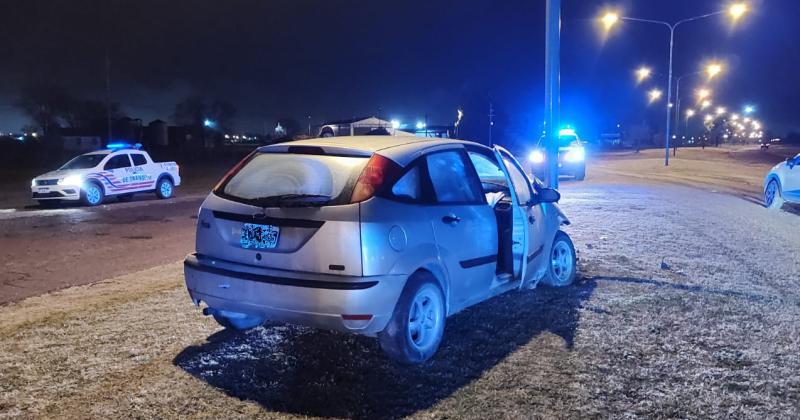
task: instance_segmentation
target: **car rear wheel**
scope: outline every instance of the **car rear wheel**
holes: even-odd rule
[[[774,179],[770,181],[765,189],[765,205],[768,209],[773,210],[777,210],[781,209],[784,203],[784,200],[781,193],[779,183]]]
[[[105,197],[104,191],[102,186],[94,182],[89,182],[81,191],[81,199],[83,203],[88,206],[96,206],[102,204]]]
[[[158,180],[156,187],[156,194],[158,198],[163,199],[167,199],[172,197],[174,192],[174,186],[171,180],[165,177]]]
[[[380,332],[378,336],[381,347],[392,359],[405,364],[420,364],[430,359],[436,352],[441,342],[443,335],[446,315],[444,295],[435,278],[429,273],[421,272],[413,275],[409,280],[396,306],[392,317],[384,331]]]
[[[574,281],[577,275],[577,260],[574,245],[568,235],[562,231],[558,231],[555,237],[551,250],[551,254],[548,262],[549,266],[546,274],[543,280],[546,285],[557,287],[562,287],[571,285]]]

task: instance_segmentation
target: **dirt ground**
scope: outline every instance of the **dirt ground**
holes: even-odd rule
[[[656,182],[657,167],[635,162],[644,158],[622,156],[593,163],[587,183],[564,182],[562,206],[574,223],[567,230],[578,248],[581,277],[574,286],[558,289],[544,287],[500,296],[449,318],[443,345],[433,361],[416,368],[400,367],[387,360],[373,339],[286,325],[270,325],[245,333],[227,333],[193,307],[184,288],[180,261],[169,253],[192,246],[190,233],[178,234],[162,258],[170,260],[128,268],[78,286],[0,306],[0,418],[161,418],[184,417],[223,418],[581,418],[585,417],[724,418],[800,418],[800,277],[800,238],[797,234],[797,214],[771,211],[707,183],[698,188]],[[184,221],[130,220],[117,226],[122,233],[153,222],[149,230],[192,232],[190,217]],[[90,238],[114,217],[109,216],[92,227],[51,226],[54,237],[66,237],[68,229],[87,229],[81,248],[94,253]],[[5,259],[17,255],[17,242],[0,242]],[[98,260],[94,266],[114,265],[121,251]],[[92,263],[66,266],[60,273],[81,270]],[[656,175],[625,175],[634,167]],[[60,274],[39,271],[42,282]],[[21,225],[1,225],[5,231]]]

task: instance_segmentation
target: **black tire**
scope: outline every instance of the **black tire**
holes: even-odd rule
[[[443,337],[446,315],[445,299],[442,290],[434,276],[427,272],[418,272],[410,277],[399,299],[392,316],[386,328],[378,334],[379,343],[386,354],[394,360],[403,364],[421,364],[428,360],[436,353]],[[423,315],[421,322],[417,312],[416,319],[421,324],[420,331],[415,338],[411,328],[412,306],[418,298],[429,300],[431,312],[435,312],[432,328],[427,328],[424,324],[433,319]],[[415,344],[416,339],[425,342],[422,346]],[[422,330],[429,331],[422,334]],[[427,333],[432,335],[424,337]],[[439,302],[434,302],[435,298]]]
[[[160,199],[168,199],[174,197],[174,185],[171,180],[167,177],[162,177],[157,181],[155,190],[156,196]]]
[[[84,205],[89,206],[97,206],[103,203],[105,198],[105,194],[103,186],[97,182],[91,181],[86,184],[81,190],[81,200]]]
[[[264,324],[265,320],[261,318],[253,316],[247,316],[240,318],[231,318],[218,314],[213,314],[213,317],[217,323],[227,329],[232,329],[238,331],[244,331],[255,328]]]
[[[765,206],[770,210],[776,211],[781,209],[783,207],[785,200],[783,199],[780,184],[776,179],[772,179],[767,185],[764,192],[765,200]],[[769,195],[772,194],[772,197]],[[774,189],[771,191],[769,190]]]
[[[545,285],[556,287],[563,287],[571,285],[577,276],[577,260],[574,245],[567,234],[559,230],[556,234],[550,249],[550,254],[547,261],[548,266],[546,274],[542,280]]]
[[[134,194],[132,193],[128,194],[121,194],[117,196],[117,200],[121,202],[129,202],[133,200]]]

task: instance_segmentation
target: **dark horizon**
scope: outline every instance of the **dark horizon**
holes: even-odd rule
[[[243,0],[224,3],[177,1],[164,5],[154,1],[118,2],[111,7],[100,1],[5,1],[6,22],[0,29],[0,56],[4,57],[0,80],[0,131],[19,130],[28,120],[14,105],[23,86],[44,82],[60,86],[79,98],[103,100],[105,93],[105,53],[108,48],[111,60],[112,99],[129,115],[147,121],[158,118],[171,121],[175,103],[192,94],[231,102],[237,109],[236,131],[261,132],[280,118],[293,117],[305,126],[309,114],[313,123],[362,115],[378,115],[411,123],[427,118],[432,125],[453,123],[458,106],[464,107],[467,136],[483,141],[488,130],[488,105],[491,101],[497,116],[494,136],[508,142],[536,138],[542,116],[544,55],[544,2],[475,0],[455,8],[448,4],[411,1],[391,5],[364,1],[345,4],[312,0],[274,4]],[[661,108],[646,107],[644,88],[634,85],[632,71],[645,63],[666,74],[667,38],[666,29],[625,22],[604,43],[598,33],[595,19],[603,9],[594,1],[565,1],[563,6],[562,75],[562,123],[574,125],[589,138],[606,126],[646,121],[658,129],[664,124]],[[728,71],[715,85],[717,102],[735,109],[752,102],[765,126],[779,134],[800,129],[793,112],[800,104],[800,88],[786,77],[800,64],[800,53],[781,43],[800,35],[791,21],[800,15],[800,4],[787,0],[752,2],[753,11],[735,30],[721,17],[690,24],[680,30],[676,39],[676,75],[695,70],[701,61],[716,57],[728,62]],[[610,3],[632,16],[671,20],[722,9],[724,2],[678,0],[669,4],[636,4],[631,0]],[[646,86],[666,87],[654,80]]]

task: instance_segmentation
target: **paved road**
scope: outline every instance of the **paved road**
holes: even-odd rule
[[[46,292],[76,285],[87,284],[175,261],[193,250],[196,216],[203,197],[195,195],[163,201],[149,198],[129,203],[112,203],[95,208],[73,207],[50,210],[38,209],[0,212],[0,305]]]

